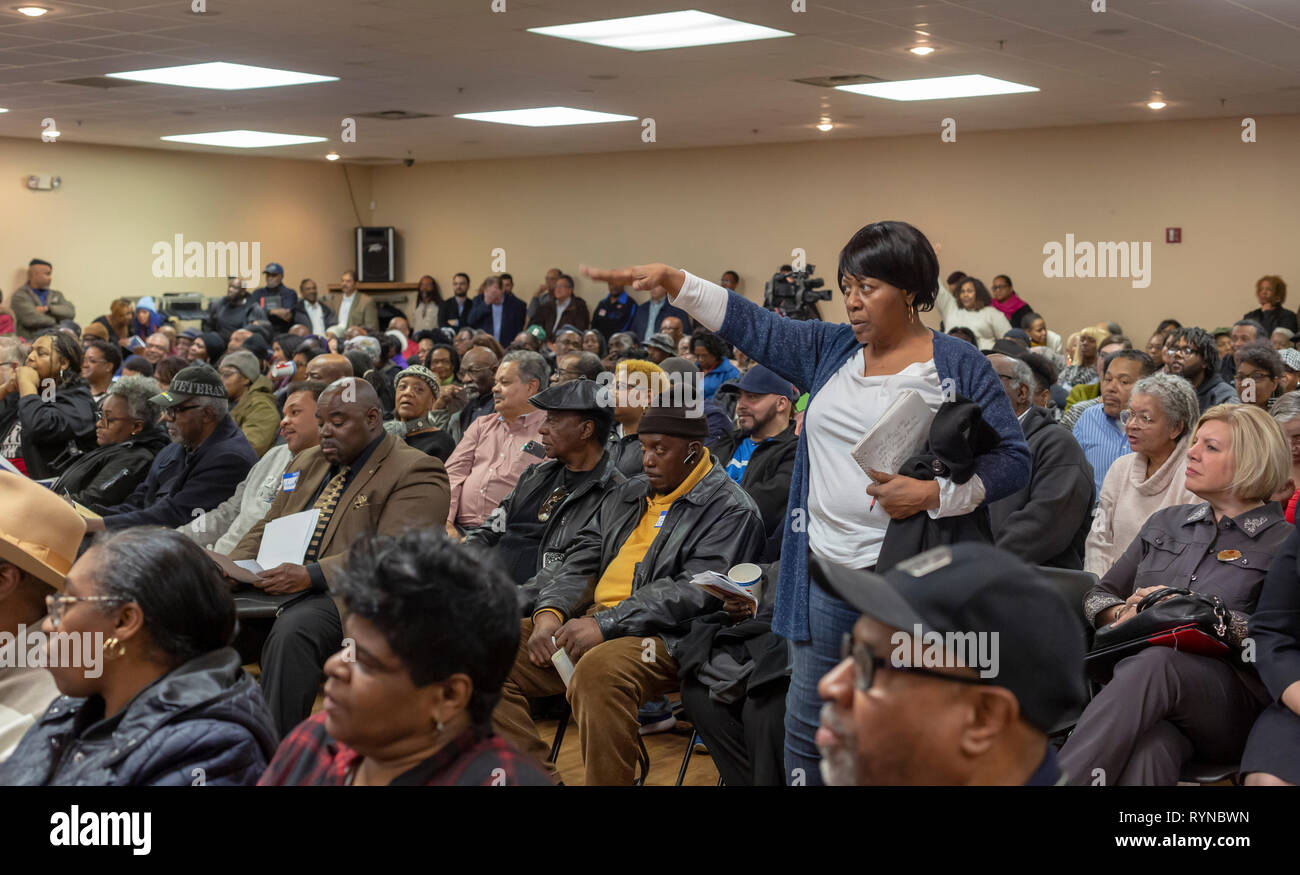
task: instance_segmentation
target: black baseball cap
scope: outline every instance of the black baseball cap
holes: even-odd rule
[[[774,394],[783,396],[793,401],[798,395],[792,383],[780,377],[763,365],[755,364],[737,379],[720,385],[717,391],[726,393],[743,391],[755,394]]]
[[[219,373],[206,363],[195,363],[182,368],[173,378],[167,391],[154,395],[150,400],[161,408],[170,408],[193,396],[200,396],[220,398],[227,398],[227,393]]]
[[[984,543],[960,543],[934,548],[899,563],[882,575],[838,565],[813,556],[812,577],[821,588],[878,622],[911,635],[918,625],[923,634],[997,633],[997,673],[984,682],[1010,690],[1017,697],[1023,720],[1047,734],[1085,703],[1083,662],[1086,650],[1081,624],[1065,595],[1036,570],[1011,553]]]

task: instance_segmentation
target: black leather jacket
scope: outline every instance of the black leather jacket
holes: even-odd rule
[[[597,464],[595,478],[586,481],[553,512],[543,531],[536,559],[536,570],[557,566],[581,529],[591,520],[605,495],[625,482],[626,478],[615,467],[609,453],[605,451]],[[529,466],[520,477],[515,487],[481,525],[466,533],[464,543],[495,547],[503,537],[516,504],[528,505],[535,492],[551,484],[557,467],[563,464],[558,460],[552,459]],[[525,616],[530,615],[537,596],[536,576],[519,589],[521,613]]]
[[[155,425],[124,441],[99,447],[77,458],[63,473],[51,488],[60,495],[66,491],[73,499],[84,505],[114,505],[124,501],[147,476],[158,452],[171,442],[162,426]]]
[[[692,576],[707,569],[724,573],[736,563],[755,561],[762,551],[764,536],[761,517],[754,501],[729,477],[715,458],[710,469],[698,484],[670,506],[665,521],[642,561],[637,564],[630,596],[615,606],[593,615],[606,640],[623,636],[661,635],[670,653],[689,628],[691,619],[720,609],[721,601],[690,582]],[[535,582],[539,590],[536,609],[552,608],[567,618],[578,616],[592,603],[596,583],[646,511],[650,488],[646,475],[638,475],[608,493],[557,567],[540,570]]]

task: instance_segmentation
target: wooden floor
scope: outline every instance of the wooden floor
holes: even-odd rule
[[[646,786],[674,786],[691,733],[690,723],[680,723],[672,730],[643,737],[650,760],[650,767]],[[566,786],[580,786],[584,784],[584,774],[576,725],[570,721],[558,759],[557,765]],[[719,774],[710,757],[697,749],[690,762],[683,786],[716,786]],[[553,742],[558,720],[537,720],[540,735],[549,746]]]

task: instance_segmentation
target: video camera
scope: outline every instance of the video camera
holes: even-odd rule
[[[793,319],[806,321],[820,318],[815,302],[831,300],[831,290],[822,288],[825,279],[811,276],[815,271],[815,265],[809,264],[805,269],[786,273],[778,272],[765,284],[764,307]]]

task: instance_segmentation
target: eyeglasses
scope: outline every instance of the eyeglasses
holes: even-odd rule
[[[1179,357],[1194,355],[1198,354],[1196,348],[1188,346],[1172,346],[1167,348],[1172,356]]]
[[[1130,409],[1126,409],[1120,413],[1120,421],[1122,426],[1127,427],[1131,422],[1135,428],[1144,429],[1149,427],[1154,423],[1154,419],[1148,414],[1144,413],[1138,413]]]
[[[104,422],[111,426],[114,422],[129,422],[136,421],[133,417],[118,417],[110,416],[105,413],[101,413],[96,417],[96,422]]]
[[[874,655],[864,643],[854,642],[852,632],[846,632],[841,636],[840,661],[853,658],[855,669],[855,687],[860,692],[867,692],[872,685],[876,669],[880,667],[886,667],[896,671],[903,671],[935,677],[944,680],[962,683],[982,685],[986,682],[982,678],[959,675],[947,674],[920,667],[891,665],[890,660]]]
[[[46,595],[45,600],[46,610],[50,617],[52,626],[56,630],[60,628],[63,616],[68,606],[79,601],[90,601],[110,603],[124,603],[126,599],[110,596],[95,596],[81,597],[66,595]]]
[[[202,404],[195,403],[191,404],[183,405],[172,407],[164,408],[163,413],[164,418],[174,419],[180,414],[184,412],[202,407]]]
[[[494,370],[494,366],[485,366],[466,367],[462,367],[459,372],[459,377],[472,377],[480,373]]]
[[[548,520],[552,514],[568,496],[569,492],[567,487],[561,486],[554,490],[542,505],[538,513],[538,520],[544,522]]]

